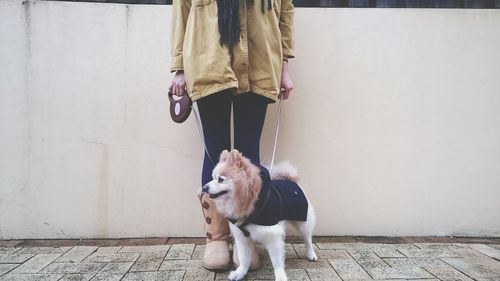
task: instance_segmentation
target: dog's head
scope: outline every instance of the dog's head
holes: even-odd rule
[[[221,153],[219,161],[212,173],[213,180],[206,184],[201,190],[208,194],[215,202],[218,210],[227,217],[240,218],[248,216],[253,211],[255,202],[257,201],[262,182],[260,176],[260,171],[258,167],[251,163],[249,159],[245,158],[238,150],[234,149],[229,153],[226,149]]]

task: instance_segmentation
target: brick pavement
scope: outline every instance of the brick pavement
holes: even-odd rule
[[[500,238],[459,237],[315,237],[315,246],[319,259],[316,263],[308,261],[305,256],[305,248],[298,238],[287,238],[286,251],[287,257],[286,264],[289,280],[323,280],[344,281],[367,280],[456,280],[500,281]],[[227,280],[228,272],[213,272],[203,269],[201,262],[204,248],[203,239],[191,238],[152,238],[150,239],[101,239],[79,240],[0,240],[0,281],[13,280],[120,280],[125,281],[148,280]],[[272,280],[273,276],[272,266],[264,250],[259,248],[262,264],[261,268],[248,274],[247,280]]]

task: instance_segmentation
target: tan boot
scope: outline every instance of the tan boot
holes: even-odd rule
[[[255,248],[252,255],[250,267],[249,269],[251,270],[255,270],[259,268],[260,266],[260,262],[259,255],[256,248]],[[239,259],[238,257],[236,243],[234,243],[233,246],[233,253],[232,257],[234,266],[237,267],[239,266]]]
[[[210,270],[221,270],[228,269],[230,265],[230,257],[228,240],[229,238],[229,226],[225,217],[218,213],[213,202],[206,193],[202,193],[200,197],[200,201],[202,205],[202,208],[205,219],[205,230],[207,238],[206,241],[206,246],[203,259],[203,267]]]

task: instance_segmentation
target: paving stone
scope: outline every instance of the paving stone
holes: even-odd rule
[[[399,251],[407,257],[429,257],[433,256],[438,257],[455,257],[458,255],[445,248],[427,249],[401,249],[400,247]]]
[[[350,279],[372,279],[368,274],[355,260],[351,258],[352,259],[328,259],[329,262],[335,270],[343,280]]]
[[[124,247],[122,246],[113,246],[111,247],[99,247],[95,253],[104,254],[117,253]]]
[[[186,244],[205,245],[206,243],[206,238],[169,238],[166,244],[168,245],[181,244]]]
[[[20,264],[0,264],[0,276],[1,276],[15,268]]]
[[[290,243],[286,243],[285,246],[285,258],[288,259],[297,259],[298,257],[297,253],[295,250],[294,246]],[[302,246],[304,249],[305,252],[305,244],[294,244],[297,245],[302,245]],[[266,252],[267,254],[267,251]]]
[[[415,267],[394,267],[385,266],[381,267],[375,267],[367,269],[368,273],[375,279],[418,279],[433,278],[434,276],[430,274],[430,273],[419,267],[413,266]]]
[[[112,253],[108,254],[102,253],[93,253],[85,259],[84,258],[84,262],[96,262],[100,263],[119,262],[124,262],[135,261],[140,255],[140,253]]]
[[[373,252],[368,250],[349,250],[349,252],[356,261],[365,269],[379,267],[377,268],[389,267],[387,263],[386,263],[378,256]]]
[[[24,240],[0,240],[0,247],[18,247],[16,246],[24,242]]]
[[[443,248],[451,250],[456,249],[461,249],[468,248],[466,244],[458,243],[413,243],[413,245],[414,245],[421,249],[438,249]]]
[[[86,262],[84,263],[52,263],[47,266],[40,271],[40,273],[62,273],[66,274],[70,273],[95,274],[101,270],[105,264],[101,263],[92,263]]]
[[[185,274],[185,270],[176,270],[172,271],[168,271],[146,272],[129,272],[123,277],[122,281],[178,281],[182,280]]]
[[[500,276],[496,276],[498,277],[490,278],[478,278],[475,280],[480,281],[500,281]]]
[[[36,254],[23,254],[14,253],[10,254],[0,254],[0,264],[3,263],[22,263],[34,256]]]
[[[10,272],[15,274],[22,273],[37,273],[52,262],[59,257],[60,257],[61,254],[37,254],[16,268],[12,271]]]
[[[70,250],[73,247],[28,247],[20,250],[15,253],[17,254],[62,254]]]
[[[246,280],[274,280],[274,271],[271,267],[267,269],[261,269],[253,271],[249,271],[246,277]],[[310,280],[305,270],[303,269],[289,269],[285,268],[285,271],[289,280],[300,281],[308,281]]]
[[[350,236],[314,236],[313,238],[313,242],[316,243],[350,243],[357,242],[357,241],[354,237]]]
[[[131,271],[156,271],[159,267],[163,260],[166,254],[167,253],[159,252],[143,252],[139,257],[130,270]]]
[[[118,251],[119,252],[161,252],[166,254],[168,251],[170,247],[170,245],[147,245],[145,246],[125,246]]]
[[[82,261],[83,260],[88,256],[97,250],[97,246],[76,246],[71,249],[65,253],[59,258],[55,261],[58,262],[73,262],[77,263]]]
[[[202,261],[200,260],[163,260],[163,261],[158,269],[159,270],[179,270],[198,269],[202,269]]]
[[[0,276],[0,281],[54,281],[59,280],[62,276],[63,278],[63,274],[12,274],[10,273],[1,277]]]
[[[122,278],[127,272],[130,268],[132,266],[133,262],[125,262],[121,263],[109,263],[104,266],[91,280],[94,281],[118,281],[122,279]]]
[[[398,251],[394,244],[369,244],[369,249],[379,256],[380,257],[405,257],[402,253]]]
[[[196,245],[192,255],[191,258],[192,259],[200,260],[203,259],[204,252],[205,248],[205,245]]]
[[[350,257],[349,253],[345,250],[316,250],[315,252],[320,259],[337,259],[350,258]],[[305,251],[304,254],[299,257],[301,258],[307,258]]]
[[[27,239],[29,240],[25,240],[17,245],[19,247],[56,247],[75,246],[81,241],[77,239]]]
[[[215,272],[209,271],[205,269],[196,269],[194,270],[187,270],[185,276],[184,275],[184,280],[195,281],[211,281],[215,279]]]
[[[368,244],[360,243],[316,243],[316,245],[319,249],[330,250],[365,250],[369,249]]]
[[[287,257],[288,259],[291,255],[294,258],[307,258],[307,252],[305,244],[301,243],[303,244],[291,244],[293,251],[294,249],[295,255],[294,257],[293,254],[288,253],[291,252],[291,249],[287,248]],[[317,255],[319,250],[317,246],[314,244],[313,243],[313,247]]]
[[[59,280],[57,281],[88,281],[96,274],[66,274]]]
[[[19,250],[23,248],[20,247],[0,247],[0,254],[10,254],[14,253]]]
[[[482,278],[495,277],[496,275],[495,273],[489,270],[485,267],[481,265],[477,265],[470,262],[472,261],[462,258],[440,258],[444,261],[453,267],[457,269],[468,276],[474,278],[478,278],[478,277]]]
[[[154,238],[138,238],[120,239],[119,243],[116,245],[121,246],[136,246],[157,245],[165,245],[169,238],[165,237],[156,237]]]
[[[290,269],[285,268],[285,271],[289,280],[298,281],[310,281],[309,277],[306,272],[305,269],[294,269],[288,268]],[[274,273],[273,271],[273,275],[274,277]]]
[[[465,243],[469,244],[470,243],[475,243],[473,244],[479,243],[477,244],[489,243],[500,244],[500,237],[454,237],[452,238],[453,242]]]
[[[286,262],[285,266],[286,268],[299,269],[317,269],[328,268],[332,269],[330,265],[326,259],[319,259],[316,261],[311,261],[307,259],[287,259]]]
[[[447,236],[404,236],[400,237],[406,242],[409,243],[413,243],[426,242],[430,243],[430,242],[434,243],[439,242],[453,242],[453,239]]]
[[[171,245],[171,246],[165,258],[166,259],[190,259],[192,254],[194,250],[195,244],[179,244],[177,245]]]
[[[448,265],[430,265],[428,266],[424,266],[423,268],[428,271],[439,279],[443,281],[469,281],[473,280],[457,270],[452,267]]]
[[[430,265],[447,265],[446,263],[438,258],[434,257],[412,257],[408,258],[383,258],[384,261],[392,267],[407,267],[418,266],[420,267]]]
[[[223,272],[216,272],[215,279],[213,280],[219,281],[223,280],[226,281],[228,280],[229,272],[231,271],[227,271]],[[233,270],[235,269],[230,269]]]
[[[488,245],[482,244],[469,244],[468,246],[482,253],[498,260],[500,260],[500,250],[492,247]]]
[[[335,271],[330,267],[331,268],[319,269],[306,269],[306,271],[311,281],[341,281],[341,279]]]
[[[394,244],[405,243],[406,241],[401,237],[397,237],[379,236],[354,236],[355,240],[359,242],[366,243],[377,243]]]
[[[83,240],[78,243],[78,246],[90,246],[105,247],[109,247],[116,246],[120,243],[120,239],[87,239]]]

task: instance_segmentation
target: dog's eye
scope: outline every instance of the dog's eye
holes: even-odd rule
[[[218,179],[218,183],[222,183],[224,180],[224,178],[223,177],[219,177]]]

